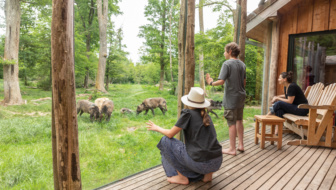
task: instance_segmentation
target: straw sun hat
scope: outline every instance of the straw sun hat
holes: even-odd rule
[[[198,87],[191,87],[189,94],[182,97],[181,100],[185,105],[196,108],[205,108],[210,106],[210,102],[207,100],[205,98],[204,92],[202,88]]]

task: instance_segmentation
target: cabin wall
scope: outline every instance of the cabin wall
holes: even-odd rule
[[[293,0],[293,4],[286,6],[279,10],[280,22],[279,48],[278,67],[278,75],[272,77],[278,77],[282,72],[287,71],[288,45],[290,34],[298,34],[303,33],[323,31],[334,30],[336,29],[336,0],[304,0],[304,1]],[[283,94],[284,92],[283,87],[277,84],[277,94]],[[295,1],[299,2],[295,4]]]

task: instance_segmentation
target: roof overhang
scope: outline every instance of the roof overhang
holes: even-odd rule
[[[267,34],[267,29],[270,22],[269,18],[275,17],[278,15],[278,11],[282,8],[289,3],[298,0],[268,0],[264,5],[260,6],[254,11],[250,14],[248,15],[247,22],[246,31],[246,35],[248,38],[256,40],[262,43],[265,43],[265,38]]]

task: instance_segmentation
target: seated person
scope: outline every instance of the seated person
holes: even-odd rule
[[[284,113],[289,113],[302,116],[306,116],[310,110],[306,109],[300,109],[299,110],[298,105],[303,104],[308,104],[308,102],[303,92],[299,86],[296,83],[292,82],[293,73],[294,72],[290,71],[289,72],[285,72],[281,73],[278,79],[278,81],[280,85],[284,85],[284,90],[285,94],[273,97],[272,102],[273,104],[268,114],[274,114],[279,117],[283,118]]]
[[[181,115],[174,127],[167,129],[162,128],[156,125],[150,120],[147,124],[148,130],[156,131],[164,135],[161,139],[157,146],[161,150],[162,164],[167,177],[167,181],[171,183],[182,184],[187,184],[191,181],[196,181],[201,180],[204,182],[212,181],[212,174],[220,168],[222,161],[222,148],[218,141],[215,129],[212,121],[205,109],[206,107],[210,106],[210,102],[206,100],[205,101],[203,89],[196,87],[192,87],[188,95],[183,96],[181,99],[184,104],[188,108],[182,110]],[[185,144],[173,137],[183,129]]]

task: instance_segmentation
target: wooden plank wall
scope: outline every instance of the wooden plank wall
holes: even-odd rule
[[[278,76],[269,76],[272,77],[277,77],[283,72],[287,70],[288,47],[289,37],[290,34],[296,34],[321,31],[334,30],[336,29],[336,0],[294,0],[279,10],[280,20],[280,42],[278,64]],[[277,95],[284,93],[283,87],[277,84]]]

